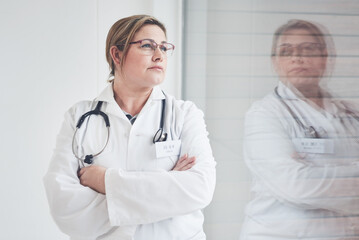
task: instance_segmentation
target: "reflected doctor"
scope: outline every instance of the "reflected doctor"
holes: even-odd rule
[[[165,78],[168,57],[174,49],[174,45],[167,42],[166,30],[163,24],[153,17],[144,15],[136,15],[121,19],[112,26],[108,34],[106,44],[106,56],[113,78],[100,95],[92,101],[83,101],[76,104],[65,114],[65,119],[57,139],[56,147],[44,182],[52,216],[61,230],[73,239],[89,240],[100,239],[132,239],[136,240],[183,239],[205,239],[202,209],[211,202],[215,184],[215,165],[202,113],[192,102],[178,100],[162,91],[158,86]],[[81,116],[90,111],[97,112],[84,118],[81,126],[77,125]],[[104,115],[108,116],[108,125]]]
[[[253,200],[246,206],[246,216],[240,239],[246,240],[293,239],[319,239],[323,240],[344,239],[359,239],[359,113],[355,104],[336,98],[326,90],[325,84],[330,75],[336,54],[332,38],[323,26],[302,20],[292,20],[277,29],[273,37],[272,54],[272,62],[279,79],[278,85],[273,92],[260,101],[254,103],[247,113],[245,123],[245,142],[244,146],[245,160],[253,176],[252,190],[254,194]]]

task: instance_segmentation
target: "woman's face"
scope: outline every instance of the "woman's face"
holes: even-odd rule
[[[304,29],[294,29],[286,32],[281,36],[279,37],[276,49],[276,54],[272,58],[274,68],[282,82],[286,84],[291,84],[298,89],[306,87],[318,86],[326,67],[326,51],[323,46],[315,36],[314,36],[308,31]]]
[[[140,43],[136,43],[130,45],[122,70],[123,80],[127,82],[125,83],[136,88],[151,88],[159,84],[164,80],[166,71],[167,63],[167,57],[157,46],[156,50],[149,53],[147,47],[147,50],[141,47]],[[132,42],[134,42],[145,39],[151,39],[158,44],[166,41],[166,37],[164,33],[161,28],[156,25],[144,25],[134,36]]]

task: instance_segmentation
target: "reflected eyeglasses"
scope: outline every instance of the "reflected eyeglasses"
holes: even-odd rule
[[[319,43],[308,42],[304,42],[296,45],[288,44],[287,43],[283,44],[278,47],[277,53],[276,53],[271,56],[290,57],[294,56],[309,57],[326,57],[326,55],[323,50],[325,50],[325,46],[323,44]]]

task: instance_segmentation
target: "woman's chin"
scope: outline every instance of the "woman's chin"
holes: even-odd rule
[[[309,75],[302,75],[304,76],[287,77],[286,82],[291,85],[298,86],[313,86],[318,85],[320,81],[320,77],[319,76]]]
[[[153,87],[159,85],[163,82],[163,79],[152,79],[149,81]]]

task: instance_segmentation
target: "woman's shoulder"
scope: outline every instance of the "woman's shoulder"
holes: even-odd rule
[[[282,108],[280,104],[280,101],[276,98],[274,93],[270,93],[261,99],[254,101],[247,111],[247,115],[248,114],[255,112],[261,112],[274,113],[280,111]]]
[[[166,94],[167,101],[168,101],[173,111],[178,112],[185,114],[196,112],[199,113],[203,113],[202,110],[197,107],[195,103],[189,100],[186,100],[176,99],[174,96]]]
[[[335,105],[339,107],[340,109],[345,111],[345,113],[352,113],[356,115],[358,115],[359,113],[359,104],[358,100],[350,99],[337,98],[333,98],[332,101]]]
[[[96,102],[89,100],[82,100],[77,102],[70,107],[68,109],[65,114],[75,118],[82,115],[87,112],[94,109],[96,106],[95,107]]]

